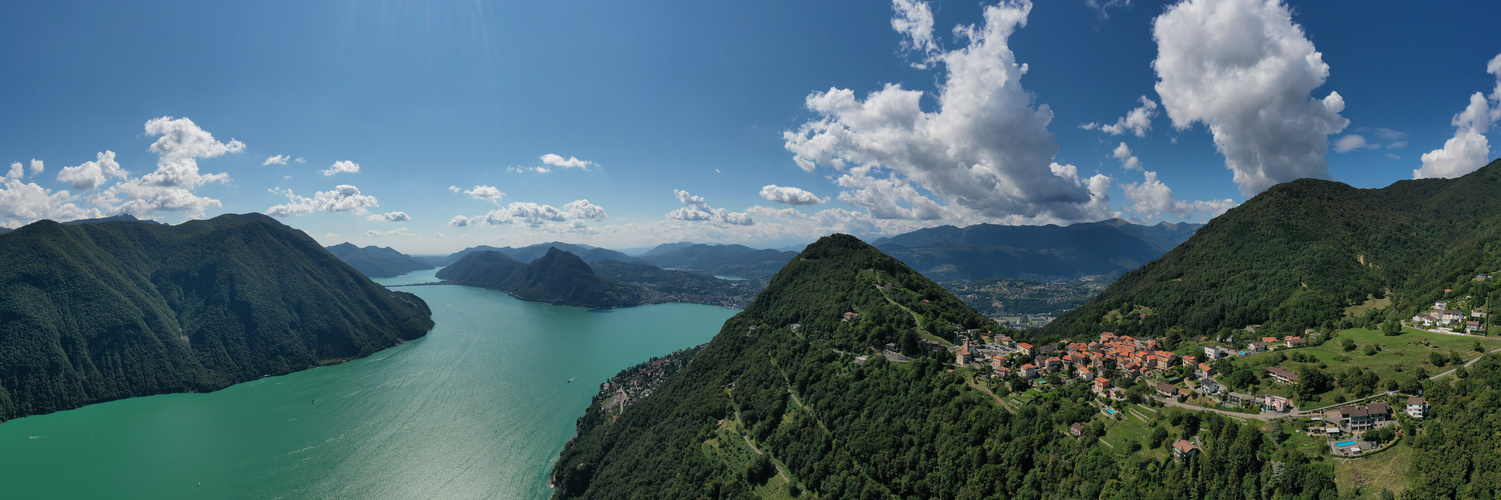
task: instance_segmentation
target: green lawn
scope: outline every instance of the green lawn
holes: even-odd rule
[[[1123,405],[1114,407],[1121,412],[1122,418],[1118,421],[1101,413],[1095,419],[1105,423],[1106,433],[1102,440],[1113,446],[1112,450],[1119,456],[1128,456],[1129,444],[1134,441],[1142,444],[1142,449],[1138,452],[1154,459],[1165,459],[1169,452],[1165,445],[1156,449],[1150,449],[1148,441],[1154,429],[1152,424],[1158,414],[1140,405]],[[1174,428],[1164,420],[1159,424],[1168,429],[1173,437],[1181,433],[1181,429]],[[1136,417],[1133,413],[1142,416],[1145,421]]]
[[[1367,301],[1359,305],[1347,307],[1344,314],[1348,317],[1361,318],[1370,310],[1375,309],[1384,309],[1392,305],[1392,297],[1389,295],[1381,299],[1375,299],[1373,295],[1368,295]]]
[[[1379,498],[1380,492],[1385,489],[1399,495],[1406,489],[1405,473],[1410,467],[1413,451],[1409,445],[1404,442],[1399,442],[1391,447],[1369,457],[1350,460],[1335,460],[1335,480],[1341,492],[1350,492],[1359,487],[1360,498]]]
[[[1290,419],[1297,422],[1284,421],[1285,429],[1289,436],[1283,444],[1285,448],[1294,449],[1308,456],[1320,456],[1326,454],[1329,449],[1326,438],[1322,435],[1315,436],[1300,432],[1292,432],[1296,429],[1301,430],[1310,425],[1308,419]]]
[[[1410,377],[1413,369],[1422,366],[1430,376],[1450,370],[1454,365],[1436,367],[1430,363],[1430,354],[1437,352],[1446,356],[1452,351],[1459,353],[1467,362],[1481,355],[1472,349],[1478,340],[1486,351],[1501,347],[1501,339],[1477,336],[1460,336],[1434,333],[1407,328],[1402,335],[1386,336],[1378,330],[1352,329],[1339,332],[1336,337],[1319,346],[1275,351],[1250,355],[1237,360],[1237,364],[1250,363],[1260,374],[1278,352],[1290,357],[1295,353],[1305,354],[1326,365],[1325,371],[1336,378],[1352,366],[1375,372],[1384,381],[1377,390],[1383,390],[1386,379],[1405,380]],[[1290,387],[1264,379],[1254,393],[1272,393],[1287,396],[1292,392]],[[1336,403],[1335,396],[1344,396],[1340,400],[1351,399],[1337,389],[1324,395],[1321,401],[1307,406]],[[1278,365],[1296,372],[1300,371],[1305,364],[1288,359]],[[1382,349],[1373,355],[1365,355],[1365,347],[1375,344]],[[1350,339],[1357,347],[1347,352],[1342,345],[1344,339]]]

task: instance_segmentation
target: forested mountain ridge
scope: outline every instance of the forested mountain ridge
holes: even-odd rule
[[[1126,274],[1085,305],[1055,320],[1041,333],[1046,337],[1089,335],[1104,330],[1133,335],[1180,329],[1191,336],[1259,324],[1276,334],[1301,333],[1305,328],[1339,327],[1347,307],[1392,294],[1396,305],[1374,320],[1405,317],[1443,297],[1443,290],[1464,288],[1478,297],[1496,296],[1490,283],[1473,281],[1474,275],[1501,269],[1501,196],[1501,160],[1460,178],[1405,180],[1380,189],[1357,189],[1339,182],[1305,179],[1277,185],[1210,221],[1185,243],[1147,265]]]
[[[1145,226],[1114,219],[1105,221],[1067,225],[1019,226],[980,224],[966,227],[944,226],[923,229],[874,241],[873,245],[933,279],[941,281],[974,281],[999,278],[1007,279],[1070,280],[1089,276],[1114,275],[1134,269],[1160,256],[1192,235],[1200,225],[1186,223]]]
[[[516,271],[506,283],[506,289],[516,297],[525,300],[547,301],[555,304],[602,308],[624,307],[638,304],[639,300],[631,288],[599,277],[585,261],[578,256],[553,247],[543,256],[533,261],[525,267]]]
[[[441,269],[435,274],[437,278],[463,285],[497,289],[502,289],[507,280],[518,270],[527,266],[498,251],[475,251],[466,254],[456,262]]]
[[[811,245],[780,272],[746,310],[727,321],[721,331],[691,362],[623,412],[604,409],[611,396],[603,393],[579,421],[579,435],[565,448],[553,470],[554,498],[752,498],[765,496],[811,498],[1200,498],[1221,490],[1254,491],[1268,497],[1313,498],[1335,489],[1330,468],[1294,451],[1277,449],[1260,430],[1210,413],[1189,424],[1185,418],[1182,432],[1211,451],[1201,461],[1174,462],[1159,449],[1151,456],[1122,457],[1096,441],[1096,429],[1076,440],[1063,429],[1099,413],[1085,384],[1071,384],[1048,399],[1015,410],[971,384],[963,370],[948,370],[948,354],[920,354],[919,339],[956,336],[953,327],[993,329],[993,325],[922,275],[851,236],[835,234]],[[878,352],[888,342],[915,357],[910,361],[889,361]]]
[[[143,395],[214,390],[241,381],[313,367],[326,362],[365,355],[426,333],[433,325],[427,305],[411,294],[388,291],[338,260],[305,234],[259,214],[221,216],[172,226],[133,222],[104,222],[65,226],[45,219],[0,237],[0,342],[0,419],[71,409],[86,404]]]
[[[337,245],[326,247],[328,251],[352,267],[369,277],[392,277],[418,270],[432,269],[436,267],[424,260],[407,255],[388,247],[369,246],[365,247],[359,247],[347,242]]]
[[[773,275],[795,256],[797,252],[789,252],[765,249],[759,250],[741,245],[663,244],[638,259],[656,266],[668,269],[679,269],[708,275],[733,276],[750,279],[767,278]]]
[[[595,308],[609,308],[639,305],[640,299],[631,287],[599,277],[585,261],[573,254],[553,247],[542,257],[525,265],[498,251],[480,251],[468,253],[457,262],[439,271],[436,277],[458,284],[504,290],[519,299]]]

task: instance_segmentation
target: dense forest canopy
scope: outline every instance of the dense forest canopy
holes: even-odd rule
[[[414,295],[388,291],[331,255],[307,235],[261,214],[225,215],[174,226],[122,221],[63,225],[45,219],[0,236],[0,342],[0,419],[64,410],[96,402],[161,393],[214,390],[241,381],[313,367],[323,363],[365,355],[426,333],[433,325],[427,305]]]

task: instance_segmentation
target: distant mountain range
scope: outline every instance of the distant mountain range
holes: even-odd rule
[[[42,220],[0,236],[0,420],[73,408],[92,403],[161,393],[209,391],[242,381],[304,369],[367,354],[425,334],[433,325],[427,305],[414,295],[389,291],[338,260],[307,235],[260,214],[221,216],[172,226],[123,219],[65,224]]]
[[[662,245],[640,256],[641,261],[666,269],[676,269],[717,276],[729,276],[752,279],[759,278],[769,278],[790,261],[798,253],[773,250],[759,250],[741,245],[707,245],[682,242]]]
[[[1501,303],[1501,292],[1492,280],[1478,277],[1501,270],[1501,163],[1501,159],[1467,175],[1453,179],[1402,180],[1382,189],[1358,189],[1339,182],[1305,179],[1279,184],[1209,222],[1191,238],[1156,261],[1122,276],[1093,300],[1052,322],[1045,331],[1056,336],[1078,335],[1104,329],[1125,334],[1154,334],[1177,327],[1194,336],[1255,324],[1274,334],[1301,334],[1306,328],[1335,327],[1348,320],[1362,322],[1408,317],[1442,299],[1468,302],[1472,309],[1493,300]],[[1394,301],[1390,311],[1373,310],[1374,318],[1346,318],[1345,308],[1388,296]]]
[[[641,301],[632,287],[602,278],[595,274],[590,266],[578,256],[551,246],[542,257],[525,265],[499,251],[473,251],[438,272],[436,277],[459,284],[504,290],[519,299],[595,308],[611,308],[637,305]]]
[[[662,269],[648,264],[605,260],[589,263],[569,252],[553,247],[542,257],[526,265],[498,251],[474,251],[437,273],[438,278],[457,284],[503,290],[520,299],[596,308],[609,308],[662,303],[694,303],[738,308],[743,307],[763,288],[765,282],[753,280],[727,280],[692,272]]]
[[[1017,226],[982,224],[965,227],[946,226],[924,229],[874,241],[873,245],[883,252],[908,264],[929,278],[940,281],[973,281],[997,278],[1047,280],[1070,280],[1089,276],[1116,275],[1129,271],[1155,259],[1189,238],[1202,224],[1162,223],[1152,226],[1137,225],[1118,219],[1069,225]]]
[[[696,245],[695,243],[686,241],[682,242],[661,244],[644,253],[641,254],[637,257],[647,257],[664,254],[669,252]]]
[[[358,247],[348,242],[328,247],[328,251],[347,264],[369,277],[390,277],[397,276],[418,270],[432,269],[436,267],[428,261],[407,255],[390,248],[373,246]]]
[[[932,279],[940,281],[975,281],[999,278],[1057,281],[1093,277],[1112,278],[1161,256],[1191,236],[1202,224],[1181,223],[1146,226],[1117,219],[1064,226],[1010,226],[983,224],[966,227],[942,226],[878,239],[872,244],[887,254],[901,260]],[[736,244],[703,244],[684,241],[659,245],[634,257],[618,251],[583,245],[553,242],[517,248],[482,246],[471,247],[437,260],[440,265],[451,265],[470,253],[482,251],[499,252],[522,264],[542,257],[551,247],[568,252],[591,264],[607,261],[652,265],[669,270],[681,270],[707,275],[767,280],[797,255],[797,251],[758,249]]]
[[[89,219],[79,219],[60,223],[64,225],[72,225],[89,224],[105,222],[140,222],[150,224],[161,225],[162,223],[152,220],[145,220],[139,219],[129,214],[124,214],[115,216]],[[10,228],[0,227],[0,235],[14,230]]]
[[[549,242],[536,244],[518,248],[508,247],[497,247],[482,245],[467,248],[439,260],[437,264],[441,266],[448,266],[458,262],[461,258],[470,253],[481,251],[492,251],[501,253],[521,263],[528,263],[544,256],[554,247],[574,255],[587,262],[597,262],[605,260],[615,260],[623,262],[639,262],[638,260],[622,252],[585,245],[556,242]]]
[[[154,220],[145,220],[139,219],[130,214],[115,215],[117,216],[87,219],[80,219],[61,223],[67,225],[73,225],[109,222],[139,222],[147,224],[160,225],[164,224]]]

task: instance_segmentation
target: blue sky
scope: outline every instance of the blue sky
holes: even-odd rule
[[[324,242],[390,246],[411,253],[445,253],[476,244],[521,245],[557,239],[622,249],[683,240],[783,246],[837,231],[872,237],[936,225],[1068,223],[1119,216],[1140,222],[1203,221],[1278,182],[1311,175],[1374,188],[1405,178],[1459,176],[1493,157],[1488,143],[1501,110],[1497,38],[1488,36],[1501,5],[1335,1],[1196,0],[1181,2],[1078,0],[991,3],[898,1],[880,2],[484,2],[9,2],[0,8],[0,223],[12,227],[41,218],[68,219],[128,212],[170,223],[231,212],[268,212]]]

